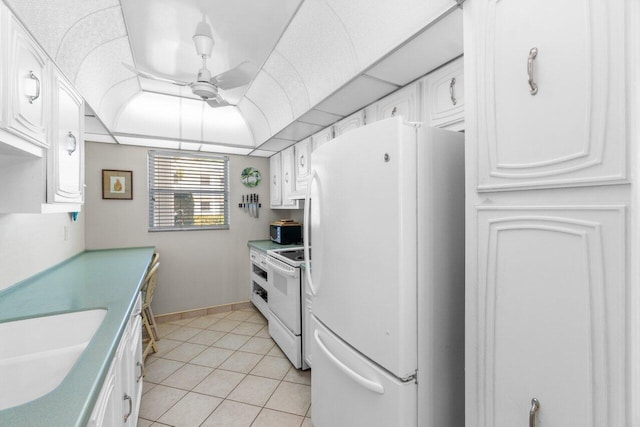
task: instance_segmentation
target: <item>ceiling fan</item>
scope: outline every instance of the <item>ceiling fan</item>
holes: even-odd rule
[[[233,105],[221,96],[219,89],[226,90],[246,85],[251,81],[254,70],[254,68],[249,61],[245,61],[233,68],[222,73],[212,77],[210,71],[207,67],[206,62],[211,56],[213,45],[213,40],[210,26],[204,21],[198,24],[195,35],[192,37],[196,48],[197,53],[202,59],[202,67],[197,74],[196,81],[192,82],[185,82],[155,75],[147,72],[137,70],[129,64],[123,63],[125,67],[139,76],[145,78],[169,83],[180,86],[189,86],[194,94],[200,97],[210,106],[214,108]]]

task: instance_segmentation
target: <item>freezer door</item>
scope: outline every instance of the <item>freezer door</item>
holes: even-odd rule
[[[314,350],[312,376],[312,422],[315,427],[330,427],[417,426],[417,386],[414,381],[403,382],[384,371],[348,346],[321,324],[312,316],[314,323]]]
[[[416,312],[417,276],[416,233],[417,228],[416,129],[402,122],[401,118],[391,118],[351,131],[322,146],[314,152],[310,220],[313,255],[312,281],[314,314],[337,335],[356,349],[401,379],[410,375],[417,369],[417,327]]]

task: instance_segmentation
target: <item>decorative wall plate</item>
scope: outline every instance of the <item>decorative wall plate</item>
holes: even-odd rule
[[[241,176],[241,180],[243,184],[247,187],[252,188],[256,187],[261,181],[261,175],[259,171],[251,167],[247,167],[242,171]]]

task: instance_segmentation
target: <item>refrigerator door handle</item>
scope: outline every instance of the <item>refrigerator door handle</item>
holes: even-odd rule
[[[305,272],[308,285],[312,295],[315,296],[317,292],[313,284],[311,276],[311,268],[309,246],[310,208],[310,201],[312,182],[318,178],[317,173],[314,169],[307,185],[307,190],[305,196],[303,222],[303,235],[304,257],[306,265]]]
[[[327,357],[344,373],[350,378],[357,383],[368,390],[380,394],[384,394],[384,387],[380,384],[364,377],[354,371],[342,362],[333,354],[329,350],[322,341],[320,337],[320,331],[316,329],[314,332],[314,337],[318,346]]]

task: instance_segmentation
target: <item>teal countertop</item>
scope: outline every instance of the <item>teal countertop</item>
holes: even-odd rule
[[[265,252],[268,250],[285,248],[302,247],[302,244],[294,244],[284,245],[278,244],[269,240],[254,240],[252,241],[248,241],[247,245],[252,248]]]
[[[48,426],[86,426],[135,302],[147,267],[154,251],[153,247],[86,251],[30,278],[16,284],[0,292],[0,322],[99,308],[108,310],[100,327],[70,372],[58,387],[48,394],[22,405],[0,411],[0,426]]]

